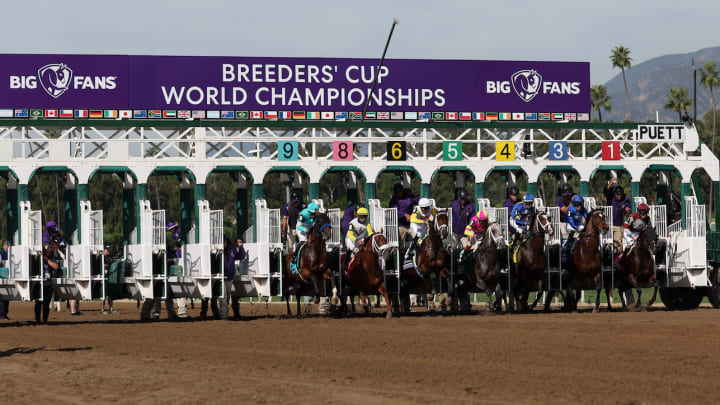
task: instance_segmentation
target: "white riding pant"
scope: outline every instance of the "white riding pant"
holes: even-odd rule
[[[424,237],[426,234],[428,230],[428,226],[426,224],[410,223],[410,226],[411,234],[413,238],[418,237]]]
[[[345,243],[347,250],[351,252],[356,248],[357,244],[348,237],[345,238]]]
[[[632,232],[629,230],[624,228],[623,233],[623,249],[627,248],[626,247],[634,245],[635,241],[634,237],[636,237],[640,234],[636,232]]]
[[[301,243],[304,242],[306,242],[308,240],[309,232],[299,230],[298,228],[296,231],[297,241]]]

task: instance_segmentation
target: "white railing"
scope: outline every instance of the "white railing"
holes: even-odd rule
[[[328,244],[328,247],[333,248],[340,248],[344,240],[344,235],[342,235],[341,224],[342,218],[344,213],[338,208],[328,209],[327,214],[331,222],[331,238]]]
[[[200,239],[197,243],[208,245],[214,250],[218,251],[224,249],[224,214],[223,210],[211,210],[207,200],[198,200],[199,216]]]
[[[585,197],[584,200],[584,207],[588,212],[588,213],[596,209],[597,207],[597,203],[594,197]]]
[[[268,243],[276,245],[282,245],[280,227],[281,223],[280,210],[267,208],[266,200],[262,199],[255,200],[256,218],[257,224],[255,225],[257,230],[257,236],[256,243]]]
[[[560,218],[560,211],[559,207],[547,207],[545,211],[546,211],[552,227],[552,231],[553,231],[551,235],[546,233],[546,242],[550,245],[560,245],[561,241],[561,234],[560,229],[561,225]]]
[[[81,213],[81,227],[82,245],[86,245],[90,247],[91,253],[100,253],[104,250],[103,229],[103,210],[92,210],[91,205],[89,201],[80,201]]]

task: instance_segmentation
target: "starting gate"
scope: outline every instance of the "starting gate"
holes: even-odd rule
[[[369,218],[374,227],[384,234],[387,240],[387,248],[383,251],[382,260],[380,260],[381,265],[385,278],[385,283],[387,290],[399,294],[400,292],[400,268],[401,262],[399,247],[400,247],[398,223],[397,208],[382,208],[378,199],[368,199],[369,211]]]
[[[244,246],[248,256],[247,261],[238,263],[231,294],[235,296],[255,296],[266,297],[282,294],[282,256],[283,244],[281,238],[281,218],[280,209],[269,209],[265,199],[256,199],[255,204],[255,210],[257,239],[251,243],[246,243]]]
[[[30,201],[22,201],[20,205],[20,223],[19,236],[9,248],[7,266],[7,278],[0,277],[0,298],[8,300],[17,300],[28,301],[36,298],[43,299],[43,288],[39,288],[39,295],[35,295],[33,291],[35,286],[42,286],[45,281],[43,277],[42,254],[42,213],[38,210],[31,210]]]
[[[545,207],[544,211],[547,215],[551,225],[552,233],[545,233],[545,252],[547,263],[547,285],[544,287],[548,290],[563,290],[562,278],[561,245],[562,241],[561,236],[561,231],[560,212],[559,207]]]
[[[670,233],[671,244],[669,248],[671,252],[670,273],[667,281],[669,287],[703,287],[709,285],[707,272],[705,239],[706,235],[706,217],[705,206],[697,203],[696,197],[689,196],[685,198],[686,206],[686,229],[682,230],[679,225],[671,226]]]
[[[129,272],[125,274],[124,283],[133,298],[144,299],[153,299],[156,295],[165,298],[167,290],[166,265],[166,226],[164,210],[152,210],[149,200],[139,200],[140,221],[139,242],[126,245],[125,258],[126,264],[129,268]],[[156,286],[163,286],[161,290],[156,292]]]
[[[81,216],[80,225],[80,243],[67,246],[66,274],[53,280],[53,284],[55,296],[60,299],[79,299],[87,300],[104,297],[104,284],[105,277],[104,273],[103,214],[102,210],[92,210],[90,201],[80,201]]]
[[[584,205],[589,214],[595,210],[601,210],[608,226],[606,231],[600,233],[600,243],[599,247],[602,259],[602,277],[598,280],[597,289],[611,288],[615,288],[615,270],[613,266],[614,254],[614,242],[612,224],[612,206],[598,206],[594,197],[586,197]]]
[[[505,245],[507,246],[510,237],[509,232],[509,213],[507,207],[496,208],[491,206],[489,199],[485,198],[477,198],[478,207],[478,211],[484,210],[488,216],[489,222],[497,224],[501,230]],[[509,249],[506,249],[507,254],[507,258],[504,264],[506,266],[500,271],[504,272],[508,272],[508,269],[510,261],[510,254]]]

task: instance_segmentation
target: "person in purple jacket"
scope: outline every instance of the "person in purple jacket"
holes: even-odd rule
[[[243,246],[243,240],[237,239],[234,247],[229,237],[224,236],[224,297],[212,297],[211,308],[214,318],[224,320],[228,320],[229,316],[228,303],[231,299],[231,305],[233,313],[233,319],[240,320],[239,307],[240,296],[231,296],[233,282],[236,272],[236,261],[243,261],[247,259],[247,254]],[[202,304],[201,311],[201,318],[206,318],[208,309],[208,299],[204,299]],[[218,299],[221,301],[218,310]]]
[[[357,209],[358,209],[362,206],[359,204],[355,204],[349,203],[348,206],[344,212],[343,217],[341,221],[341,235],[346,235],[350,225],[349,225],[351,221],[355,218]]]
[[[292,248],[297,241],[296,230],[295,230],[297,223],[297,218],[300,212],[308,206],[303,202],[301,193],[297,190],[293,190],[290,195],[290,202],[283,205],[281,212],[282,217],[281,232],[281,238],[287,242],[288,251]]]
[[[571,199],[573,198],[574,194],[572,187],[566,183],[560,187],[560,194],[556,200],[556,206],[560,208],[560,219],[561,223],[567,222],[567,213],[571,205]],[[560,228],[563,239],[567,239],[569,235],[565,227],[561,226]]]
[[[415,206],[419,203],[420,197],[415,197],[411,194],[407,194],[400,183],[394,185],[394,196],[390,201],[389,208],[397,208],[399,239],[401,244],[404,244],[407,235],[410,231],[410,218]]]
[[[475,208],[468,197],[468,192],[464,189],[460,189],[457,194],[458,198],[451,203],[452,215],[453,247],[459,246],[460,240],[463,236],[467,225],[475,214]]]
[[[519,190],[516,186],[512,185],[507,188],[507,200],[503,204],[503,208],[507,208],[508,216],[509,218],[513,208],[519,199]],[[508,230],[510,235],[515,234],[515,229],[510,225],[508,225]],[[513,221],[509,221],[510,224]]]
[[[617,245],[622,246],[623,236],[624,235],[623,226],[625,222],[625,216],[632,214],[630,199],[626,196],[622,187],[617,184],[617,178],[612,178],[604,189],[604,193],[609,205],[612,206],[612,218],[613,239]]]

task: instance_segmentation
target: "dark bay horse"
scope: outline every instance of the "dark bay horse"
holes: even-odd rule
[[[529,237],[523,241],[517,241],[520,245],[514,248],[516,261],[511,256],[511,275],[517,280],[516,287],[517,291],[514,293],[511,285],[510,302],[508,306],[508,312],[512,311],[514,306],[513,300],[517,299],[520,310],[527,311],[529,293],[534,284],[538,292],[542,291],[547,261],[545,253],[545,235],[553,233],[552,225],[545,212],[537,212],[529,215],[528,220],[530,231]],[[532,306],[536,305],[540,295],[538,297]],[[546,301],[546,307],[550,302]]]
[[[325,242],[331,238],[331,223],[329,217],[323,213],[316,213],[315,222],[308,240],[300,255],[297,264],[297,272],[293,272],[290,267],[290,263],[293,257],[297,252],[288,255],[286,259],[285,278],[283,293],[287,306],[288,316],[292,316],[289,301],[289,296],[294,293],[297,303],[297,316],[300,317],[300,296],[312,293],[315,303],[319,303],[320,289],[320,281],[331,278],[333,285],[333,303],[338,302],[334,282],[330,276],[331,272]]]
[[[488,296],[488,302],[492,304],[492,293],[495,292],[496,296],[495,302],[491,306],[491,310],[499,313],[502,309],[502,302],[505,301],[505,295],[500,283],[501,265],[500,254],[507,254],[506,250],[507,244],[498,225],[493,222],[485,231],[482,235],[474,255],[475,284],[477,288],[485,292]]]
[[[386,318],[392,318],[392,309],[391,302],[385,284],[385,277],[379,261],[386,251],[387,238],[381,233],[375,233],[367,238],[363,247],[355,256],[349,266],[346,277],[349,285],[344,289],[341,300],[343,308],[346,306],[346,297],[350,295],[351,301],[351,312],[354,312],[354,295],[359,294],[367,313],[371,309],[367,296],[371,294],[383,294],[387,308]]]
[[[638,238],[628,252],[624,255],[620,264],[622,269],[621,284],[619,289],[621,298],[624,290],[631,288],[636,288],[640,292],[641,285],[652,284],[655,282],[655,276],[653,254],[655,244],[653,240],[648,241],[649,235],[650,227],[645,227],[639,234]],[[657,286],[653,295],[648,304],[649,307],[655,302],[657,291]],[[632,310],[635,305],[631,303],[626,306]],[[640,300],[641,294],[638,293],[638,301],[637,305],[640,306]]]
[[[407,289],[411,290],[421,285],[424,285],[424,290],[428,292],[427,296],[429,307],[436,293],[442,277],[446,277],[449,271],[450,261],[450,255],[448,251],[444,249],[443,241],[447,236],[449,232],[449,221],[446,213],[438,213],[434,220],[428,222],[428,232],[426,237],[417,248],[416,269],[412,268],[403,270],[402,273],[403,278],[407,283]],[[403,293],[403,299],[409,302],[408,293]]]
[[[608,228],[605,216],[602,210],[594,210],[589,214],[585,229],[580,235],[573,250],[571,266],[569,264],[569,281],[567,285],[566,304],[566,309],[572,311],[577,311],[577,300],[579,299],[581,290],[592,280],[596,286],[602,274],[602,268],[603,260],[602,253],[600,249],[601,237],[601,232],[607,232]],[[599,298],[595,306],[599,306]]]

